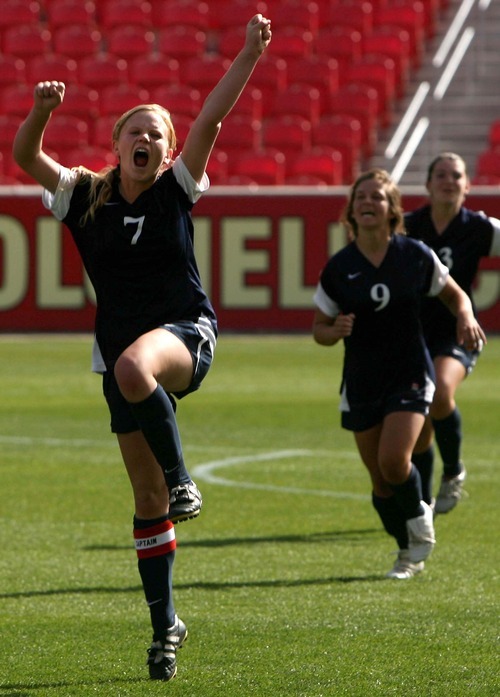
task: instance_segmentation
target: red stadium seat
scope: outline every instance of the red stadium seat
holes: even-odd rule
[[[286,115],[267,118],[262,127],[262,144],[265,149],[273,148],[282,152],[288,157],[295,157],[298,153],[306,151],[310,148],[311,142],[311,125],[309,120],[299,116]]]
[[[67,161],[66,159],[67,166],[77,166],[81,165],[92,171],[97,172],[110,165],[114,167],[117,163],[115,154],[108,149],[90,145],[86,145],[69,151],[66,153]]]
[[[238,154],[244,148],[259,150],[261,146],[261,133],[262,127],[261,122],[250,117],[231,114],[224,121],[221,130],[217,139],[217,147],[225,151],[231,162]]]
[[[99,0],[98,21],[101,28],[106,31],[122,25],[133,25],[137,27],[152,28],[152,7],[149,1],[141,0],[104,0],[106,1]]]
[[[95,120],[92,131],[90,135],[90,141],[93,146],[106,149],[111,150],[112,146],[112,132],[117,119],[115,115],[109,116],[102,116],[96,120]]]
[[[325,180],[324,177],[320,176],[305,174],[300,174],[296,175],[286,175],[286,185],[289,186],[312,187],[321,188],[325,188],[329,186]]]
[[[278,56],[286,60],[290,58],[302,57],[306,57],[312,54],[313,40],[313,33],[296,27],[285,27],[282,31],[274,34],[272,40],[273,50],[272,48],[273,55]]]
[[[332,147],[342,154],[344,184],[349,184],[355,179],[359,172],[359,166],[362,156],[362,127],[359,120],[348,114],[336,114],[329,116],[325,116],[312,128],[311,139],[313,147],[317,146]]]
[[[150,103],[150,95],[148,91],[129,84],[120,84],[118,85],[108,85],[101,90],[100,97],[100,114],[103,116],[109,116],[114,115],[118,116],[132,108],[140,104]]]
[[[231,62],[228,58],[215,54],[204,55],[193,57],[185,61],[182,68],[183,80],[192,87],[196,89],[200,92],[203,101],[208,94],[214,87],[227,70]]]
[[[324,3],[322,12],[320,10],[320,26],[333,28],[340,27],[345,27],[359,31],[362,36],[368,35],[372,30],[374,26],[374,8],[372,3],[358,0],[354,2],[340,2]]]
[[[285,27],[293,26],[309,32],[315,37],[319,28],[319,7],[318,3],[313,1],[293,0],[289,0],[286,2],[279,2],[272,9],[271,13],[272,25],[277,31],[281,31]]]
[[[26,64],[24,60],[15,56],[3,54],[0,53],[0,89],[9,86],[25,83],[27,78]]]
[[[24,83],[13,85],[9,85],[3,88],[0,92],[0,114],[18,115],[25,116],[29,113],[33,105],[34,85],[28,85]]]
[[[48,27],[52,31],[70,24],[85,25],[94,27],[96,24],[96,4],[91,0],[52,0],[47,4],[46,11],[46,19]]]
[[[0,15],[0,31],[6,28],[16,28],[22,25],[28,25],[39,26],[41,20],[40,7],[40,3],[35,0],[3,0]]]
[[[418,67],[421,63],[425,42],[425,11],[423,3],[418,0],[404,0],[404,2],[399,2],[390,6],[378,9],[376,16],[378,25],[403,29],[408,32],[410,39],[410,56],[414,67]]]
[[[5,151],[11,152],[13,141],[19,127],[22,122],[25,115],[19,114],[14,114],[11,112],[7,113],[2,111],[0,114],[0,151],[7,152]]]
[[[305,118],[312,124],[317,122],[321,114],[321,102],[320,93],[318,89],[301,84],[293,84],[280,93],[276,95],[269,108],[264,105],[264,115],[286,115],[299,116]]]
[[[74,84],[78,82],[77,69],[77,64],[75,60],[55,53],[49,53],[34,57],[28,62],[26,71],[29,82],[35,84],[40,81],[53,80],[64,82],[66,86]]]
[[[164,27],[157,32],[157,48],[160,53],[165,56],[177,59],[181,62],[188,58],[203,55],[206,45],[207,38],[206,33],[196,28],[188,26],[174,27]]]
[[[265,104],[274,99],[277,93],[283,91],[287,85],[287,64],[284,59],[278,58],[271,53],[266,52],[259,61],[252,75],[252,84],[256,87],[261,90],[263,99],[263,108],[265,111]]]
[[[201,96],[199,91],[187,84],[183,85],[172,84],[154,88],[151,93],[151,97],[152,101],[161,105],[171,113],[173,118],[180,116],[189,116],[191,119],[197,116],[201,108]]]
[[[86,85],[100,90],[103,87],[110,85],[122,84],[128,82],[128,65],[126,60],[108,53],[100,53],[96,55],[90,55],[82,58],[78,64],[78,68],[79,82]]]
[[[70,115],[64,115],[56,112],[52,116],[46,129],[44,136],[44,144],[48,149],[52,149],[59,153],[59,148],[75,148],[89,143],[89,128],[87,122],[83,119]]]
[[[267,151],[258,153],[254,152],[246,153],[242,154],[239,158],[230,165],[230,175],[245,177],[249,180],[261,185],[283,185],[285,180],[285,156],[280,152],[275,152]]]
[[[230,59],[234,58],[240,50],[244,44],[246,32],[246,28],[239,26],[230,26],[224,29],[219,30],[216,36],[215,42],[218,53]]]
[[[330,111],[334,114],[349,114],[361,123],[362,143],[362,152],[365,157],[370,157],[373,153],[377,140],[377,129],[378,95],[375,89],[364,85],[351,84],[339,89],[338,92],[330,96]]]
[[[484,174],[486,175],[477,175],[472,178],[471,183],[475,186],[500,186],[500,174],[496,175],[490,175]]]
[[[302,58],[287,61],[287,77],[289,85],[296,84],[301,84],[318,89],[320,93],[320,108],[322,113],[327,106],[328,102],[328,95],[337,90],[339,85],[340,74],[338,61],[334,58],[311,56],[312,57]]]
[[[476,159],[476,164],[475,173],[476,177],[484,177],[486,176],[490,178],[500,176],[500,149],[488,149],[481,152]]]
[[[303,177],[314,177],[321,182],[328,185],[341,185],[343,182],[342,155],[339,151],[332,148],[328,149],[324,147],[322,148],[314,148],[306,153],[298,153],[295,157],[291,157],[288,161],[287,170],[286,183],[293,181],[305,181]]]
[[[152,17],[153,25],[157,28],[176,26],[194,27],[203,31],[207,31],[209,27],[209,4],[200,0],[171,0],[168,3],[163,0],[150,0],[152,4]]]
[[[194,118],[188,115],[172,113],[172,120],[176,136],[177,144],[177,151],[180,152],[193,122]]]
[[[362,36],[360,32],[354,29],[346,27],[334,27],[330,29],[321,29],[314,43],[315,54],[320,57],[326,56],[334,58],[338,61],[340,72],[349,66],[352,62],[361,58],[363,51]]]
[[[50,52],[52,36],[49,30],[42,28],[38,25],[24,25],[8,27],[3,33],[3,53],[19,57],[26,60],[41,54]]]
[[[248,85],[242,93],[239,98],[231,113],[235,115],[248,116],[255,120],[259,120],[262,119],[263,109],[263,100],[262,91],[256,87]]]
[[[207,173],[210,179],[211,185],[226,185],[228,178],[228,154],[217,148],[212,151],[207,168]]]
[[[410,66],[410,38],[408,32],[394,27],[382,27],[373,31],[369,36],[364,37],[363,44],[365,53],[381,54],[391,58],[395,61],[397,80],[396,80],[398,95],[402,95],[408,81]]]
[[[76,116],[86,119],[91,124],[99,115],[99,93],[94,89],[85,85],[79,84],[67,85],[63,103],[59,108],[57,113]]]
[[[495,119],[491,124],[489,132],[489,139],[488,137],[490,149],[496,149],[494,148],[500,149],[500,119]]]
[[[381,126],[386,127],[390,124],[392,116],[392,112],[396,97],[396,74],[394,61],[390,58],[380,55],[372,54],[368,54],[363,56],[360,60],[354,63],[346,70],[345,77],[346,82],[363,83],[372,87],[377,90],[379,96],[378,103],[378,114]]]
[[[77,59],[81,59],[91,55],[97,54],[102,48],[102,37],[101,33],[98,29],[83,25],[68,25],[61,27],[54,31],[53,38],[53,46],[56,52],[69,57]]]
[[[113,55],[118,56],[127,60],[150,53],[154,50],[155,36],[154,32],[144,27],[127,24],[124,24],[108,30],[106,34],[107,50]]]
[[[133,58],[128,61],[129,69],[129,77],[131,82],[142,86],[150,90],[161,87],[179,84],[179,64],[177,60],[173,58],[168,58],[155,54],[148,54]]]
[[[227,0],[211,0],[207,3],[209,7],[208,17],[209,21],[209,29],[217,31],[223,31],[229,28],[240,29],[242,25],[242,17],[251,17],[258,12],[268,17],[268,4],[262,0],[235,0],[229,4]]]

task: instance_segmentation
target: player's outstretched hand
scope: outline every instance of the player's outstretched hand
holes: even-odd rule
[[[50,113],[61,104],[64,98],[65,89],[65,85],[63,82],[53,81],[44,81],[39,83],[35,86],[34,93],[34,107],[46,113]]]
[[[271,29],[271,21],[260,14],[255,14],[247,25],[246,38],[246,42],[247,46],[255,50],[261,55],[271,41],[272,34]]]

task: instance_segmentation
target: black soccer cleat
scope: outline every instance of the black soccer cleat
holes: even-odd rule
[[[169,681],[175,677],[177,672],[176,651],[182,647],[188,636],[188,632],[185,624],[176,616],[174,625],[167,629],[167,634],[164,640],[153,641],[148,651],[149,655],[147,661],[150,679],[155,680]]]
[[[196,517],[200,514],[202,503],[202,497],[200,492],[195,483],[192,481],[185,484],[181,484],[175,487],[170,492],[168,517],[174,524],[180,522]]]

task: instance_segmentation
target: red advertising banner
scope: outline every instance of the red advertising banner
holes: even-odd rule
[[[345,232],[338,220],[346,199],[347,190],[334,188],[322,190],[283,188],[263,188],[255,192],[234,188],[213,188],[195,206],[194,213],[196,252],[202,278],[216,310],[221,331],[310,331],[313,309],[312,298],[319,273],[327,259],[346,243]],[[69,232],[42,205],[39,187],[6,188],[0,194],[0,331],[93,331],[94,295]],[[500,332],[500,258],[491,258],[482,261],[475,290],[475,298],[484,328],[491,332]],[[484,210],[488,215],[500,218],[500,196],[487,192],[467,196],[467,206],[474,210]],[[426,202],[425,192],[406,191],[402,189],[405,209],[410,210]]]

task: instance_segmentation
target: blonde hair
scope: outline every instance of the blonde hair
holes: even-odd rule
[[[350,238],[357,237],[358,231],[358,226],[354,218],[353,211],[354,201],[357,189],[361,183],[368,180],[375,179],[383,185],[389,204],[389,222],[391,235],[396,234],[406,234],[404,227],[404,221],[400,190],[396,184],[391,178],[387,171],[380,168],[374,168],[359,175],[351,188],[347,203],[341,217],[341,221],[347,226]]]
[[[115,181],[120,180],[120,164],[114,166],[110,164],[98,172],[93,172],[82,166],[75,168],[80,174],[79,184],[86,182],[90,179],[89,206],[81,221],[83,226],[89,219],[94,221],[96,211],[104,205],[110,199]],[[153,112],[159,115],[165,124],[170,148],[175,151],[176,145],[176,136],[170,113],[167,109],[157,104],[141,104],[127,111],[120,116],[114,125],[111,136],[111,141],[114,142],[118,140],[125,124],[135,114],[142,111]]]

